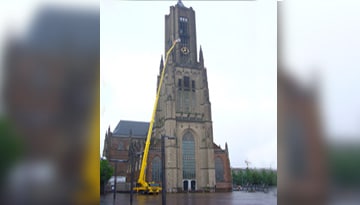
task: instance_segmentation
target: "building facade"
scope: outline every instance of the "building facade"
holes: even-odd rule
[[[300,204],[323,204],[326,197],[327,178],[326,147],[325,147],[319,110],[318,103],[317,89],[313,87],[305,88],[284,70],[280,67],[278,73],[278,154],[278,191],[284,194],[277,201],[286,204],[290,202],[296,201]]]
[[[321,118],[320,95],[318,82],[314,81],[309,84],[304,84],[299,81],[294,74],[290,72],[284,53],[283,38],[284,33],[283,18],[284,6],[283,2],[278,2],[278,53],[277,98],[277,138],[278,178],[277,182],[278,186],[278,192],[282,193],[278,197],[278,204],[326,204],[327,200],[327,194],[329,189],[328,156],[324,137],[323,122]]]
[[[170,6],[170,13],[165,16],[165,53],[171,47],[172,43],[175,39],[181,39],[181,42],[177,44],[169,57],[157,108],[152,140],[147,167],[147,180],[157,182],[161,177],[161,169],[160,140],[162,135],[176,137],[171,140],[165,138],[165,146],[167,186],[167,191],[171,192],[180,191],[200,191],[206,190],[231,191],[232,187],[232,183],[229,158],[227,144],[223,150],[218,145],[214,144],[210,101],[207,77],[207,71],[204,65],[203,53],[200,46],[198,57],[197,52],[195,13],[192,7],[188,8],[180,1],[175,6]],[[159,85],[160,76],[164,66],[163,58],[161,58],[158,78],[157,83]],[[105,145],[104,152],[106,147],[112,147],[112,149],[116,149],[118,145]],[[110,129],[106,134],[111,135]],[[108,136],[106,140],[111,141]],[[121,127],[121,120],[118,127]]]

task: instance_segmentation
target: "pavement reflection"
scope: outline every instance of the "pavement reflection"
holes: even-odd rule
[[[250,204],[265,205],[273,205],[277,204],[277,188],[271,189],[268,193],[258,192],[252,193],[240,191],[236,191],[228,193],[187,193],[167,194],[167,204],[176,205],[220,205]],[[141,195],[136,194],[134,197],[133,205],[161,205],[161,195]],[[120,205],[129,204],[130,195],[125,193],[117,193],[116,200],[116,205]],[[107,195],[101,197],[100,205],[112,205],[113,203],[112,193],[108,193]]]

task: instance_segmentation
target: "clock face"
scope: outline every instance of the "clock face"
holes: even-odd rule
[[[190,50],[189,52],[189,49],[185,46],[181,48],[181,52],[186,55],[189,54]]]

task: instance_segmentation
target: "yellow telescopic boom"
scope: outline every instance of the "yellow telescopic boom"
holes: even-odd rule
[[[137,183],[141,186],[139,187],[135,187],[134,190],[137,191],[141,191],[147,193],[159,193],[160,190],[161,192],[161,187],[157,186],[150,186],[148,182],[146,182],[146,177],[145,170],[146,172],[148,154],[150,146],[150,143],[154,121],[156,115],[156,111],[157,107],[163,80],[165,72],[168,59],[170,54],[174,48],[177,43],[180,42],[180,39],[176,39],[178,40],[173,41],[173,43],[169,50],[167,51],[165,59],[165,64],[161,74],[161,76],[157,92],[153,110],[151,119],[147,135],[146,142],[143,155],[141,167],[139,177]]]

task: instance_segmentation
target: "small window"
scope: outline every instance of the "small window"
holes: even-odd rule
[[[181,42],[182,46],[187,46],[188,44],[188,39],[186,37],[182,37],[184,38],[181,38]]]
[[[180,17],[179,20],[179,34],[182,35],[187,35],[188,31],[188,25],[187,21],[188,22],[187,18],[183,17]]]
[[[180,79],[178,79],[178,89],[181,90],[182,90],[182,80]]]
[[[185,76],[184,79],[184,90],[188,91],[189,89],[190,91],[190,81],[189,77]]]
[[[184,110],[185,112],[189,112],[190,110],[190,92],[184,92],[183,99],[184,97]]]
[[[195,82],[196,81],[192,80],[192,91],[195,92]]]
[[[118,149],[119,150],[124,150],[124,143],[123,142],[119,142]]]
[[[180,22],[188,22],[188,19],[185,17],[181,17],[179,18]]]
[[[179,112],[182,108],[182,92],[180,91],[178,91],[177,102],[177,109]]]

